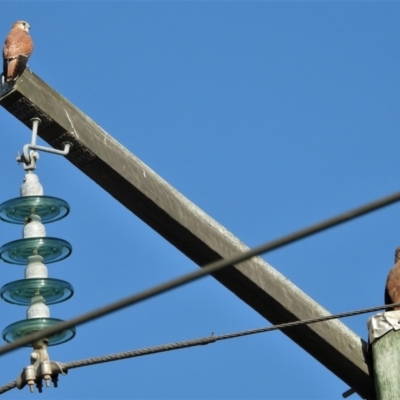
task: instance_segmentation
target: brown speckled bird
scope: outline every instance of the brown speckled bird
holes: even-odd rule
[[[385,290],[385,304],[390,304],[400,302],[400,247],[398,247],[395,252],[395,264],[389,273],[387,278]],[[386,309],[386,311],[396,310],[400,310],[400,307],[390,308]]]
[[[2,81],[5,82],[14,81],[21,75],[25,68],[29,57],[33,50],[33,43],[29,33],[30,25],[24,21],[16,21],[13,25],[11,30],[6,38],[3,50],[3,76]]]

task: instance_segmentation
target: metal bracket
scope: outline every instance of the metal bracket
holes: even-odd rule
[[[54,361],[50,361],[47,351],[48,341],[47,339],[42,339],[32,344],[34,349],[34,350],[31,354],[31,365],[24,368],[17,378],[16,383],[16,388],[21,389],[27,385],[29,385],[31,394],[33,393],[35,384],[41,394],[43,386],[43,380],[45,381],[46,387],[50,387],[50,379],[56,389],[58,385],[58,374],[67,375],[67,370],[59,363]]]
[[[347,398],[354,394],[355,393],[357,392],[352,388],[351,388],[349,389],[342,394],[343,399],[344,398]]]
[[[35,150],[47,152],[53,154],[66,156],[68,154],[72,146],[72,143],[67,141],[62,143],[63,147],[63,150],[59,150],[42,146],[36,144],[37,137],[38,127],[41,122],[39,118],[36,117],[31,119],[32,125],[32,136],[31,143],[24,145],[22,155],[18,155],[17,159],[16,159],[18,163],[23,163],[24,170],[28,171],[32,171],[36,169],[36,162],[39,158],[39,154]]]

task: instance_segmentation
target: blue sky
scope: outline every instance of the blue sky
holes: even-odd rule
[[[254,246],[399,190],[399,179],[400,31],[398,2],[161,1],[157,2],[6,2],[1,2],[0,32],[5,37],[14,21],[21,19],[29,21],[35,48],[28,65],[37,75],[66,97],[162,177],[249,246]],[[41,399],[338,399],[349,387],[280,332],[273,332],[178,351],[72,370],[60,380],[58,389],[45,389]],[[49,266],[50,276],[71,282],[76,294],[67,302],[50,307],[52,317],[66,319],[199,268],[62,157],[41,154],[37,172],[47,194],[65,199],[72,207],[67,219],[47,226],[47,235],[63,238],[73,245],[73,255],[66,260]],[[382,304],[384,283],[400,238],[398,229],[400,205],[393,206],[264,256],[265,260],[333,314]],[[265,326],[269,323],[211,277],[202,280],[78,328],[76,338],[66,344],[50,348],[51,359],[63,362],[199,337]],[[24,173],[14,157],[30,139],[30,132],[2,108],[0,115],[2,137],[1,156],[1,202],[17,197]],[[25,348],[0,358],[3,384],[13,380],[29,362],[30,349]],[[25,308],[1,302],[0,309],[2,328],[25,317]],[[2,264],[1,285],[23,277],[23,267]],[[0,224],[0,244],[22,237],[19,226]],[[343,320],[345,324],[366,340],[366,315]],[[14,390],[3,396],[10,399],[27,398],[29,392]]]

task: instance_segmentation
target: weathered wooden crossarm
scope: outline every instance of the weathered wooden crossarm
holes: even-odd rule
[[[60,148],[64,141],[73,142],[73,148],[66,158],[193,261],[201,266],[221,258],[225,258],[249,249],[222,226],[187,199],[120,144],[88,117],[34,74],[27,69],[13,87],[5,87],[1,93],[0,104],[28,127],[32,117],[39,117],[42,121],[38,135],[55,148]],[[257,257],[239,265],[230,267],[213,275],[216,279],[269,321],[275,324],[327,315],[327,311],[309,297],[261,258]],[[375,398],[374,383],[368,366],[365,342],[338,320],[287,329],[284,333],[365,398]]]

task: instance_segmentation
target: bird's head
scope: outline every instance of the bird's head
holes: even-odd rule
[[[24,30],[29,33],[30,26],[28,22],[24,21],[18,21],[14,23],[12,29],[16,28]]]
[[[395,264],[399,259],[400,261],[400,247],[397,247],[395,253]]]

